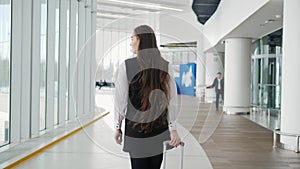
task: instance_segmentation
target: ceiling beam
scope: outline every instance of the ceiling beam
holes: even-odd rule
[[[120,18],[115,17],[103,16],[97,16],[97,18],[101,18],[115,20]]]
[[[116,11],[110,10],[101,10],[103,9],[99,10],[98,8],[97,12],[100,13],[107,13],[112,14],[127,15],[131,15],[135,13],[127,12]]]

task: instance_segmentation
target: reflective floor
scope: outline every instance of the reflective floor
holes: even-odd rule
[[[84,168],[89,169],[130,169],[130,163],[128,154],[122,151],[122,146],[115,144],[113,137],[113,113],[111,113],[90,126],[54,146],[28,160],[15,168],[21,169],[57,169],[65,168],[80,169]],[[206,169],[213,169],[204,150],[195,138],[190,133],[188,129],[179,124],[178,129],[179,133],[186,145],[184,149],[184,168],[197,169],[200,167]],[[97,94],[97,106],[103,106],[108,110],[112,110],[111,91],[103,91]],[[180,149],[175,149],[167,152],[167,169],[173,169],[179,167],[179,161]],[[195,120],[193,113],[197,113],[197,108],[193,108],[193,106],[181,106],[181,111],[185,113],[180,114],[182,121],[186,121],[186,124],[190,124]],[[190,114],[189,111],[193,111]]]
[[[264,118],[261,114],[251,115],[247,117],[238,115],[225,115],[221,112],[215,111],[214,105],[206,103],[201,103],[198,98],[186,96],[180,96],[180,112],[178,116],[178,121],[180,124],[178,127],[179,133],[186,144],[184,159],[184,169],[191,169],[259,169],[300,169],[300,154],[285,150],[272,148],[272,131],[255,123],[248,119],[261,119],[260,121],[270,125],[278,123]],[[65,168],[80,169],[84,168],[89,169],[130,169],[130,164],[128,155],[121,150],[122,146],[115,144],[113,138],[113,114],[112,111],[109,115],[100,120],[83,130],[30,159],[15,168],[29,169],[48,169]],[[109,111],[113,110],[113,106],[112,91],[106,90],[97,93],[97,105],[103,107]],[[179,154],[179,149],[168,152],[167,161],[167,168],[172,169],[177,169]]]
[[[264,127],[272,131],[275,129],[276,129],[280,128],[280,118],[279,118],[276,116],[269,115],[267,112],[263,111],[253,111],[248,115],[244,115],[242,116]]]

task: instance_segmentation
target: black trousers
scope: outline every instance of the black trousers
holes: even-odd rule
[[[163,158],[163,154],[159,154],[159,155],[143,158],[130,158],[131,160],[131,169],[160,169],[162,162]]]
[[[218,90],[217,88],[216,93],[216,108],[218,111],[219,105],[219,96],[221,95],[223,102],[224,100],[224,95],[222,90]]]

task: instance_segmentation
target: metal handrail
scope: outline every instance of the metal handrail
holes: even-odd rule
[[[256,85],[261,86],[274,86],[275,87],[280,86],[282,85],[276,84],[265,84],[259,83]]]
[[[268,106],[259,106],[252,104],[251,103],[251,108],[254,109],[258,109],[270,111],[273,110],[274,111],[281,112],[281,108],[280,107],[270,108],[266,107]]]
[[[268,83],[264,84],[259,84],[260,86],[271,87],[280,87],[281,85],[282,84],[277,84]]]
[[[270,87],[276,87],[281,85],[275,84],[262,84],[263,86]]]
[[[250,106],[223,106],[226,108],[251,108],[251,104]]]
[[[277,135],[282,135],[287,136],[296,137],[296,142],[297,140],[296,144],[296,147],[295,152],[298,153],[300,152],[299,148],[299,144],[300,134],[294,134],[285,132],[281,132],[280,129],[275,129],[273,132],[273,148],[274,148],[278,147],[276,145],[277,139]]]

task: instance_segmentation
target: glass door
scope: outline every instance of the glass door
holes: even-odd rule
[[[252,106],[265,110],[270,111],[270,113],[276,115],[280,109],[281,91],[281,55],[256,55],[252,60]]]

